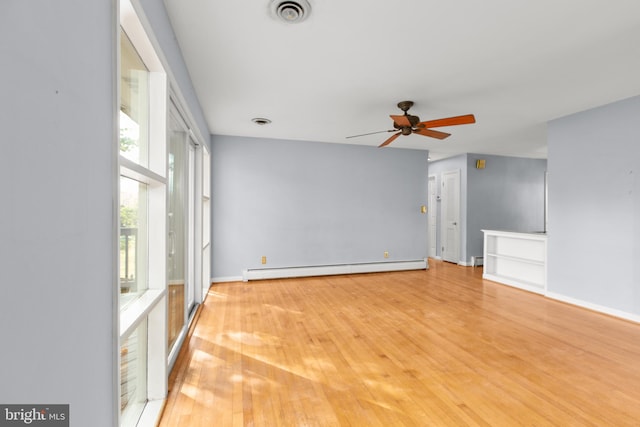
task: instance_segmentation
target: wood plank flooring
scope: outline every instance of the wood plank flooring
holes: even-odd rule
[[[218,284],[211,287],[189,341],[185,344],[170,379],[170,392],[160,426],[601,426],[640,426],[640,325],[602,315],[482,279],[482,268],[469,268],[431,260],[429,271],[401,272]]]

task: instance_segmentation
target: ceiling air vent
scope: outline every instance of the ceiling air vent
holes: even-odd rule
[[[271,120],[270,120],[266,118],[254,118],[253,117],[252,122],[261,126],[266,125],[271,123]]]
[[[299,23],[306,19],[310,13],[311,7],[307,0],[272,0],[270,4],[270,9],[273,17],[287,23]]]

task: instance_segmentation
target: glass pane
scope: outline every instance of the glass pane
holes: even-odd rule
[[[170,129],[168,167],[168,240],[169,247],[167,264],[169,283],[168,348],[171,349],[185,323],[185,271],[186,227],[185,208],[187,200],[186,147],[187,131],[172,115],[170,123]]]
[[[125,157],[143,166],[148,166],[149,104],[149,72],[125,32],[121,30],[121,42],[120,111],[120,154]]]
[[[131,335],[123,341],[120,350],[120,367],[121,425],[127,426],[136,424],[147,400],[147,368],[146,364],[147,358],[147,322],[145,318]]]
[[[148,268],[148,259],[147,190],[147,185],[126,177],[120,177],[120,307],[122,308],[133,299],[137,297],[148,288],[147,274]]]

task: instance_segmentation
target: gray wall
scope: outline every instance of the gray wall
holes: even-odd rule
[[[549,194],[548,287],[549,291],[569,298],[636,315],[640,314],[640,171],[637,164],[640,159],[640,96],[552,121],[548,125],[549,145]]]
[[[467,262],[473,256],[483,256],[483,237],[482,229],[507,230],[525,232],[544,231],[544,191],[547,160],[475,154],[468,154],[467,159],[468,178],[467,189]],[[476,169],[477,159],[486,159],[486,169]]]
[[[266,139],[213,135],[212,140],[212,276],[216,278],[237,277],[247,268],[308,266],[425,259],[427,250],[427,216],[419,211],[427,200],[427,152],[423,151]],[[267,256],[267,266],[260,265],[262,255]],[[389,259],[383,258],[384,251],[389,251]]]
[[[0,403],[67,403],[71,405],[71,425],[111,426],[115,425],[116,395],[114,363],[116,359],[113,298],[117,286],[115,266],[115,220],[116,160],[115,46],[114,3],[110,1],[97,2],[32,0],[8,0],[2,2],[0,17],[0,56],[2,64],[0,119],[1,136],[0,181],[3,185],[0,220],[0,318],[2,347],[0,359]]]

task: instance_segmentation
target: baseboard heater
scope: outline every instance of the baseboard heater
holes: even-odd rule
[[[243,281],[285,278],[303,277],[333,275],[396,271],[428,269],[427,259],[419,260],[373,263],[364,263],[332,265],[293,267],[254,269],[248,269],[243,271]]]

